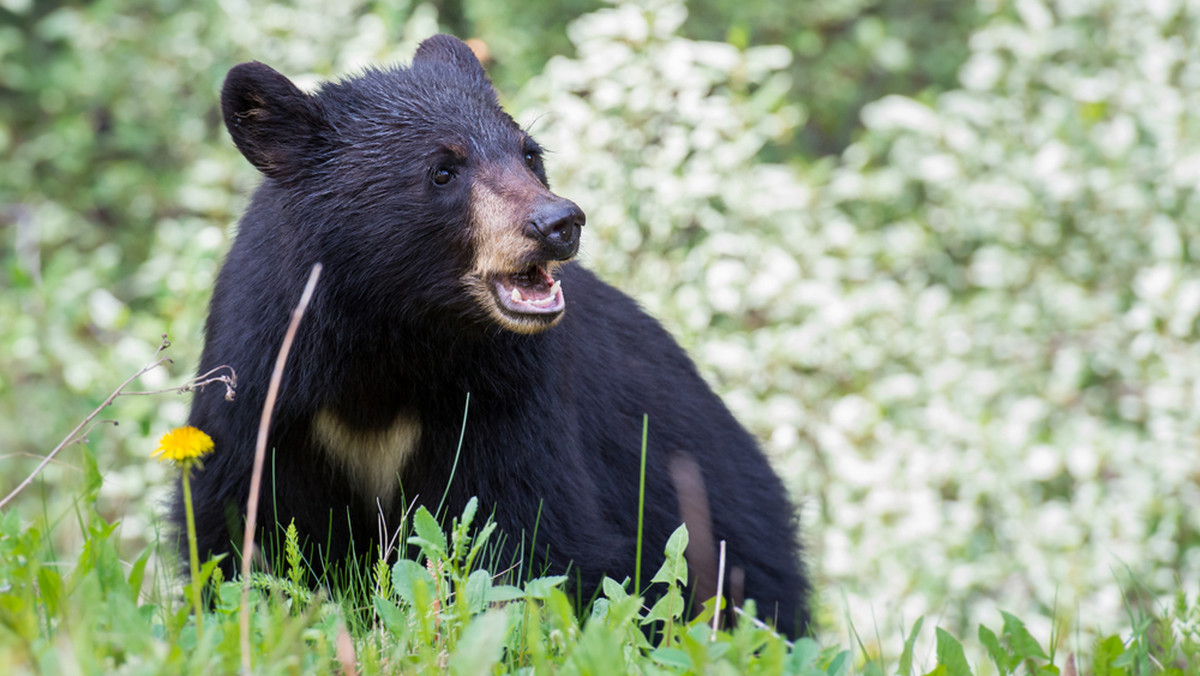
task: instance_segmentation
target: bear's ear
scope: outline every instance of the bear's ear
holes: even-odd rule
[[[222,112],[226,126],[240,152],[265,175],[276,178],[283,178],[320,161],[327,143],[330,128],[314,99],[297,88],[288,78],[261,62],[242,63],[230,70],[223,84],[221,96]]]
[[[413,65],[435,63],[443,63],[452,66],[469,77],[490,85],[490,81],[481,63],[468,45],[456,37],[444,34],[439,34],[426,39],[419,46],[413,60]]]

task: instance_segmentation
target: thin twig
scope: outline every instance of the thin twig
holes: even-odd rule
[[[60,451],[69,446],[84,440],[87,436],[85,428],[90,432],[92,421],[119,396],[126,394],[123,390],[139,377],[165,363],[172,362],[169,358],[159,356],[166,348],[170,346],[170,342],[164,333],[161,343],[154,355],[154,359],[140,369],[126,380],[99,406],[86,417],[48,454],[44,458],[37,468],[0,502],[0,509],[4,508],[12,499],[32,482],[37,476],[55,457]]]
[[[230,365],[222,365],[192,379],[177,387],[142,391],[129,391],[121,393],[126,396],[145,395],[153,395],[171,393],[183,393],[195,390],[202,390],[208,385],[219,382],[224,384],[226,388],[225,400],[230,401],[234,399],[236,384],[236,374]],[[223,370],[228,370],[230,374],[216,376],[212,375]]]
[[[271,417],[281,380],[284,367],[300,322],[310,301],[322,268],[321,263],[316,263],[313,267],[299,302],[293,313],[273,369],[259,426],[247,508],[247,517],[242,552],[241,574],[243,581],[240,617],[240,636],[243,674],[250,674],[252,667],[250,659],[250,628],[248,602],[251,583],[250,566],[252,558],[262,472],[265,461],[266,444]]]

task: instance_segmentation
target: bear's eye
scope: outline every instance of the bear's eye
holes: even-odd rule
[[[448,184],[454,177],[455,173],[450,167],[440,166],[435,168],[432,174],[432,179],[435,184],[440,186]]]
[[[524,160],[526,165],[531,169],[536,169],[538,162],[539,158],[537,154],[528,150],[524,155]]]

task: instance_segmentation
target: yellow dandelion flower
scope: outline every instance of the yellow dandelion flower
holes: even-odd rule
[[[172,430],[161,437],[158,448],[151,455],[161,460],[169,460],[179,463],[189,463],[196,462],[214,449],[214,444],[211,438],[204,432],[192,426],[186,426]]]

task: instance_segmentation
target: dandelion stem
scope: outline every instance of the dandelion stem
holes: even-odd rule
[[[196,623],[198,640],[203,634],[203,611],[201,603],[200,574],[197,546],[197,539],[190,485],[191,464],[184,464],[182,475],[182,482],[190,560],[191,580],[191,592]]]

